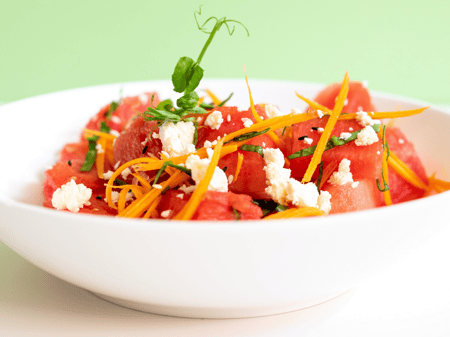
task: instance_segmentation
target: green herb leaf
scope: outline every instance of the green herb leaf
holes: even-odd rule
[[[250,139],[256,137],[269,131],[271,129],[269,128],[266,129],[258,132],[255,132],[257,131],[245,133],[239,136],[238,136],[227,142],[225,144],[232,142],[236,142]]]
[[[189,76],[189,71],[191,67],[194,63],[193,59],[189,57],[181,57],[177,63],[175,67],[174,71],[172,75],[172,82],[174,86],[174,91],[177,92],[182,93],[186,88],[188,84],[187,81],[187,76]]]
[[[162,101],[157,105],[156,109],[159,110],[172,111],[174,107],[171,99],[167,99]]]
[[[100,132],[104,133],[108,133],[108,135],[111,129],[106,123],[107,122],[102,121],[100,127]]]
[[[286,210],[290,208],[288,207],[280,204],[279,203],[275,209],[277,212],[281,212]]]
[[[188,109],[192,109],[196,107],[198,102],[199,98],[198,94],[196,92],[192,91],[193,92],[188,92],[181,97],[177,100],[177,106],[181,108]]]
[[[174,164],[173,163],[172,161],[166,161],[162,166],[155,176],[155,179],[153,185],[157,184],[157,182],[161,175],[168,166],[176,168],[181,171],[182,171],[187,174],[190,175],[192,174],[190,169],[187,169],[186,167]]]
[[[188,84],[186,88],[185,87],[185,92],[190,92],[195,90],[203,77],[204,70],[197,64],[194,64],[193,68],[192,73],[189,77],[187,82]]]
[[[317,179],[316,185],[319,192],[320,192],[320,186],[323,175],[323,168],[324,162],[322,162],[324,161],[320,162],[319,167],[319,175]]]
[[[87,138],[88,142],[88,151],[86,152],[85,159],[80,170],[80,171],[87,172],[91,170],[95,162],[97,153],[96,147],[97,143],[97,141],[99,137],[95,135],[94,136]]]
[[[246,151],[253,152],[260,154],[263,158],[264,156],[264,149],[263,147],[258,145],[253,145],[245,144],[240,147],[240,150]]]
[[[233,93],[231,93],[227,98],[217,105],[218,107],[222,107],[223,106],[230,100],[233,95]]]
[[[232,208],[235,218],[236,221],[241,220],[241,213],[233,207]]]
[[[212,109],[214,108],[214,104],[211,104],[202,102],[200,105],[200,107],[201,107],[205,109]]]

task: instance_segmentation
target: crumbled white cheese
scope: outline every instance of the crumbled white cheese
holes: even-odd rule
[[[313,141],[314,140],[308,137],[307,137],[303,139],[303,142],[309,145],[311,145]]]
[[[121,174],[124,179],[128,179],[127,178],[131,173],[132,175],[132,170],[131,172],[130,168],[128,168],[124,169],[121,173]]]
[[[197,122],[201,122],[202,118],[203,117],[198,116],[200,117],[197,117]]]
[[[92,190],[88,188],[83,184],[77,184],[72,178],[72,180],[59,188],[53,193],[52,199],[52,203],[53,207],[59,210],[67,209],[73,212],[78,212],[85,205],[89,205],[91,204],[89,200],[92,195]]]
[[[307,206],[312,207],[318,207],[319,197],[319,193],[315,184],[311,183],[304,184],[290,177],[291,170],[283,168],[284,164],[284,154],[278,149],[273,149],[269,148],[264,150],[264,158],[266,165],[264,168],[266,174],[268,186],[264,191],[271,196],[274,201],[281,204],[286,205],[290,203],[298,207],[303,207]]]
[[[400,144],[404,144],[405,142],[403,139],[399,139],[398,141]]]
[[[380,155],[382,153],[379,151],[377,151],[377,154]]]
[[[280,111],[276,106],[269,104],[265,104],[264,109],[265,107],[265,111],[268,117],[268,118],[272,118],[281,116],[286,115]]]
[[[350,171],[350,165],[351,163],[349,159],[343,158],[339,165],[338,171],[333,173],[329,179],[328,182],[334,185],[343,185],[350,182],[353,182],[353,177],[351,172]]]
[[[121,160],[120,162],[120,160],[114,165],[114,169],[117,169],[120,165]]]
[[[111,117],[111,121],[117,124],[120,124],[122,122],[121,118],[117,117],[119,116],[114,115]]]
[[[160,137],[160,135],[158,133],[154,132],[152,134],[152,138],[157,139],[161,138]]]
[[[341,139],[346,140],[352,136],[351,133],[346,132],[342,132],[339,137]]]
[[[113,171],[109,170],[105,173],[103,173],[103,179],[107,180],[111,179],[111,178],[114,173]]]
[[[172,210],[167,210],[162,212],[161,213],[161,217],[163,218],[167,218],[172,214]]]
[[[219,129],[224,120],[223,119],[222,114],[221,112],[216,110],[209,114],[207,118],[206,119],[204,124],[212,128],[213,129]]]
[[[232,175],[228,176],[228,184],[232,184],[234,177],[235,176]]]
[[[286,188],[287,196],[287,200],[293,204],[298,207],[316,207],[319,195],[319,193],[315,184],[311,182],[304,184],[292,178],[290,178],[287,183]]]
[[[351,127],[349,127],[349,131],[353,131],[355,130]]]
[[[380,120],[375,120],[370,117],[367,112],[363,111],[359,111],[355,114],[357,114],[356,119],[362,126],[366,126],[370,125],[371,126],[375,124],[380,124]]]
[[[178,193],[176,197],[180,199],[183,199],[184,198],[184,194],[180,193],[179,195]],[[183,186],[185,186],[184,184]]]
[[[112,191],[111,194],[111,201],[115,204],[116,202],[117,204],[120,196],[120,193],[116,191]],[[106,197],[105,199],[104,197],[104,201],[107,202],[108,202]]]
[[[319,118],[322,118],[324,116],[324,112],[320,110],[317,110],[317,114]]]
[[[178,188],[181,191],[187,194],[189,194],[193,192],[196,188],[196,186],[194,185],[190,186],[187,186],[184,184]]]
[[[356,146],[365,146],[370,145],[379,141],[378,135],[377,134],[371,126],[367,126],[359,132],[355,141]]]
[[[148,96],[146,94],[142,94],[138,96],[139,99],[142,104],[145,105],[148,103]]]
[[[359,181],[356,181],[352,183],[351,186],[352,188],[356,188],[359,184]]]
[[[118,137],[120,136],[120,132],[116,131],[118,130],[111,129],[109,132],[109,134],[113,135],[114,136]]]
[[[105,152],[101,144],[97,143],[99,144],[96,144],[96,149],[98,154],[101,154]]]
[[[324,132],[324,128],[320,127],[317,129],[318,134],[319,133],[323,133]]]
[[[170,122],[169,123],[165,122],[160,128],[159,134],[162,144],[162,149],[169,154],[169,157],[175,157],[189,154],[196,151],[195,146],[193,143],[195,131],[195,127],[193,122],[180,122],[176,123]]]
[[[170,154],[165,151],[161,151],[161,153],[162,157],[169,158],[170,158]],[[150,153],[149,154],[150,156]]]
[[[227,117],[227,121],[230,122],[231,120],[231,115],[228,115]]]
[[[347,97],[344,102],[344,106],[347,106],[349,101],[348,101]]]
[[[317,202],[318,208],[323,211],[327,216],[331,210],[331,194],[327,191],[321,191]]]
[[[248,128],[249,127],[252,125],[253,125],[253,121],[251,119],[247,118],[241,118],[242,122],[244,123],[244,127]]]
[[[191,170],[192,179],[196,182],[196,185],[198,185],[204,177],[209,164],[210,164],[212,152],[212,149],[208,148],[207,151],[209,158],[202,159],[196,155],[190,155],[187,159],[185,163],[186,167]],[[228,180],[226,175],[224,171],[218,167],[215,167],[214,173],[207,190],[213,191],[228,192]]]
[[[153,184],[152,186],[156,189],[162,189],[162,185],[158,184]]]
[[[217,145],[217,140],[215,140],[212,142],[208,141],[207,139],[204,143],[204,147],[207,148],[209,148],[213,146],[213,145]]]

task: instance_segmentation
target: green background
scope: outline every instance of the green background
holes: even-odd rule
[[[110,83],[170,78],[175,64],[180,56],[197,57],[207,37],[196,29],[193,13],[203,3],[201,21],[211,16],[225,17],[242,21],[250,31],[250,38],[239,26],[231,38],[223,28],[211,45],[202,63],[206,77],[243,77],[245,65],[249,78],[282,79],[325,83],[340,81],[347,69],[352,79],[369,81],[369,88],[439,103],[450,102],[450,1],[355,1],[351,0],[331,1],[264,1],[232,0],[216,2],[210,1],[105,1],[4,1],[0,11],[0,102],[7,102],[44,93],[79,87]]]

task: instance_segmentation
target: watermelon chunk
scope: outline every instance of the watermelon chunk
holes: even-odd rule
[[[263,169],[265,165],[264,159],[260,154],[253,152],[238,150],[238,151],[225,156],[220,160],[218,166],[223,169],[226,167],[226,175],[235,177],[238,158],[239,154],[243,155],[244,159],[237,179],[229,185],[229,190],[235,193],[246,194],[256,199],[271,199],[265,192],[266,186],[267,188],[265,171]],[[199,146],[203,146],[206,140],[213,141],[225,135],[244,128],[243,117],[252,120],[254,124],[256,122],[250,109],[244,111],[240,111],[235,107],[220,107],[215,109],[222,112],[223,122],[218,130],[205,126],[199,128]],[[257,137],[252,138],[247,144],[260,146],[264,148],[277,148],[276,144],[266,133]],[[265,119],[268,117],[260,105],[256,105],[255,107],[259,115]]]
[[[242,194],[237,194],[230,192],[218,192],[208,191],[205,195],[203,199],[192,218],[192,220],[244,220],[259,219],[263,216],[261,208],[254,204],[250,196]],[[160,203],[157,208],[159,214],[164,211],[171,210],[169,218],[173,217],[182,209],[191,196],[180,191],[170,190],[165,193],[162,198]]]
[[[356,112],[360,110],[365,111],[375,111],[375,108],[372,103],[369,91],[364,87],[363,83],[355,81],[351,81],[349,84],[349,89],[347,97],[348,103],[344,106],[342,111],[343,113],[352,112]],[[334,83],[329,85],[325,88],[318,94],[314,100],[318,103],[330,109],[333,109],[335,104],[336,98],[341,88],[342,83]]]
[[[121,102],[112,114],[110,119],[106,120],[106,115],[111,105],[109,104],[105,106],[93,117],[89,120],[85,127],[88,129],[99,130],[100,128],[101,122],[106,122],[111,129],[121,132],[130,119],[134,116],[147,110],[147,107],[151,106],[151,100],[153,95],[153,106],[159,105],[159,98],[157,93],[153,92],[149,92],[138,96],[127,97],[123,98]]]
[[[150,133],[154,132],[159,133],[159,129],[156,121],[146,121],[141,115],[132,120],[128,126],[123,130],[119,137],[115,140],[114,147],[114,157],[115,163],[119,162],[122,164],[134,159],[144,157],[149,157],[150,154],[159,157],[159,153],[162,149],[162,144],[160,139],[151,137]]]
[[[373,144],[365,146],[357,146],[354,141],[342,146],[335,147],[323,153],[322,159],[324,166],[334,161],[339,163],[342,159],[346,158],[351,161],[351,171],[355,179],[375,179],[381,176],[382,156],[382,143],[381,140]],[[329,117],[322,117],[300,123],[294,125],[292,141],[292,153],[293,153],[317,144],[321,135],[317,130],[311,129],[319,127],[324,128]],[[346,132],[350,133],[364,128],[355,120],[338,120],[331,134],[333,136],[339,137],[342,132]],[[298,179],[302,178],[311,160],[312,156],[309,156],[292,159],[290,167],[292,176]],[[312,139],[312,143],[308,144],[303,140],[298,139],[304,136]],[[317,169],[314,178],[318,177],[318,171]]]
[[[428,184],[428,181],[425,170],[413,144],[410,142],[399,128],[386,128],[386,139],[389,145],[390,150],[394,152],[402,161],[410,167],[425,184]],[[389,186],[391,197],[393,203],[399,203],[424,197],[426,191],[417,187],[416,187],[403,178],[390,167],[389,168]]]
[[[352,187],[352,183],[347,183],[343,185],[334,185],[327,183],[323,186],[322,190],[327,191],[331,194],[331,209],[330,214],[350,212],[374,208],[380,206],[380,199],[379,197],[380,193],[372,180],[366,179],[357,180],[359,184],[355,187]]]

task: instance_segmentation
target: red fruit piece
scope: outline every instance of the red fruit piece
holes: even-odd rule
[[[335,161],[339,163],[342,159],[346,158],[351,161],[351,171],[355,180],[362,179],[375,179],[381,176],[382,156],[382,143],[380,139],[379,141],[371,145],[363,146],[357,146],[354,141],[342,146],[338,146],[324,152],[322,156],[322,161],[324,161],[324,167],[330,162]],[[311,129],[319,127],[324,128],[329,117],[323,117],[296,124],[294,126],[292,141],[292,154],[298,151],[317,144],[321,135],[317,130]],[[364,128],[355,120],[338,120],[331,134],[333,136],[339,137],[344,132],[350,133]],[[301,179],[306,171],[311,160],[312,156],[309,156],[292,159],[290,167],[292,176]],[[313,140],[310,145],[300,138],[306,136]],[[314,177],[317,177],[318,171],[317,169]]]
[[[343,185],[334,185],[327,183],[324,185],[322,190],[327,191],[331,194],[331,209],[330,214],[342,213],[374,208],[380,206],[379,197],[380,193],[372,180],[364,179],[358,181],[358,185],[354,188],[352,187],[352,183],[347,183]]]
[[[228,177],[231,175],[235,176],[238,159],[238,155],[242,154],[244,158],[237,180],[233,182],[229,185],[229,191],[236,193],[246,194],[256,199],[271,199],[265,192],[266,186],[267,188],[265,171],[263,169],[265,165],[264,159],[260,154],[253,152],[238,150],[238,151],[225,156],[220,160],[218,166],[223,169],[227,168],[225,173]],[[220,107],[214,109],[222,112],[223,122],[218,130],[213,129],[207,126],[202,126],[199,130],[198,146],[203,146],[205,141],[207,140],[212,142],[218,138],[244,128],[243,117],[252,120],[254,124],[256,122],[250,109],[245,111],[238,111],[237,107]],[[262,146],[264,148],[277,148],[276,143],[266,134],[253,138],[246,144]],[[255,107],[259,115],[266,119],[267,115],[260,105],[256,105]]]
[[[428,181],[425,170],[413,144],[409,141],[399,128],[386,128],[386,139],[389,145],[389,149],[395,153],[402,161],[410,167],[425,184],[428,184]],[[389,189],[393,203],[398,203],[412,200],[420,198],[424,196],[426,191],[417,187],[416,187],[403,178],[390,167],[389,168]]]
[[[252,202],[252,198],[248,195],[240,194],[208,191],[205,195],[203,200],[200,204],[191,220],[243,220],[260,219],[262,216],[262,210]],[[173,217],[182,209],[189,199],[190,196],[176,190],[170,190],[164,194],[160,203],[157,208],[159,214],[164,211],[171,210],[169,218]]]
[[[101,122],[106,122],[111,129],[121,132],[130,119],[134,116],[147,110],[147,107],[151,106],[151,100],[153,95],[153,106],[159,105],[159,98],[157,93],[153,92],[149,92],[138,96],[127,97],[122,99],[121,102],[108,120],[105,118],[110,108],[111,104],[109,104],[102,108],[95,116],[90,119],[85,128],[89,129],[98,130],[100,129]]]
[[[134,159],[144,157],[149,157],[149,154],[156,155],[159,159],[159,153],[162,148],[162,144],[160,140],[152,137],[150,133],[159,133],[159,129],[156,121],[146,121],[141,115],[132,120],[130,124],[124,129],[119,137],[115,140],[114,147],[114,159],[116,163],[119,162],[122,164]]]
[[[361,82],[351,81],[349,84],[349,89],[347,97],[348,102],[343,108],[342,112],[356,112],[360,110],[367,111],[375,111],[375,108],[372,104],[370,95],[368,90],[364,86]],[[329,85],[325,88],[318,94],[314,100],[318,103],[330,109],[333,109],[335,104],[336,98],[341,88],[342,83],[334,83]]]

